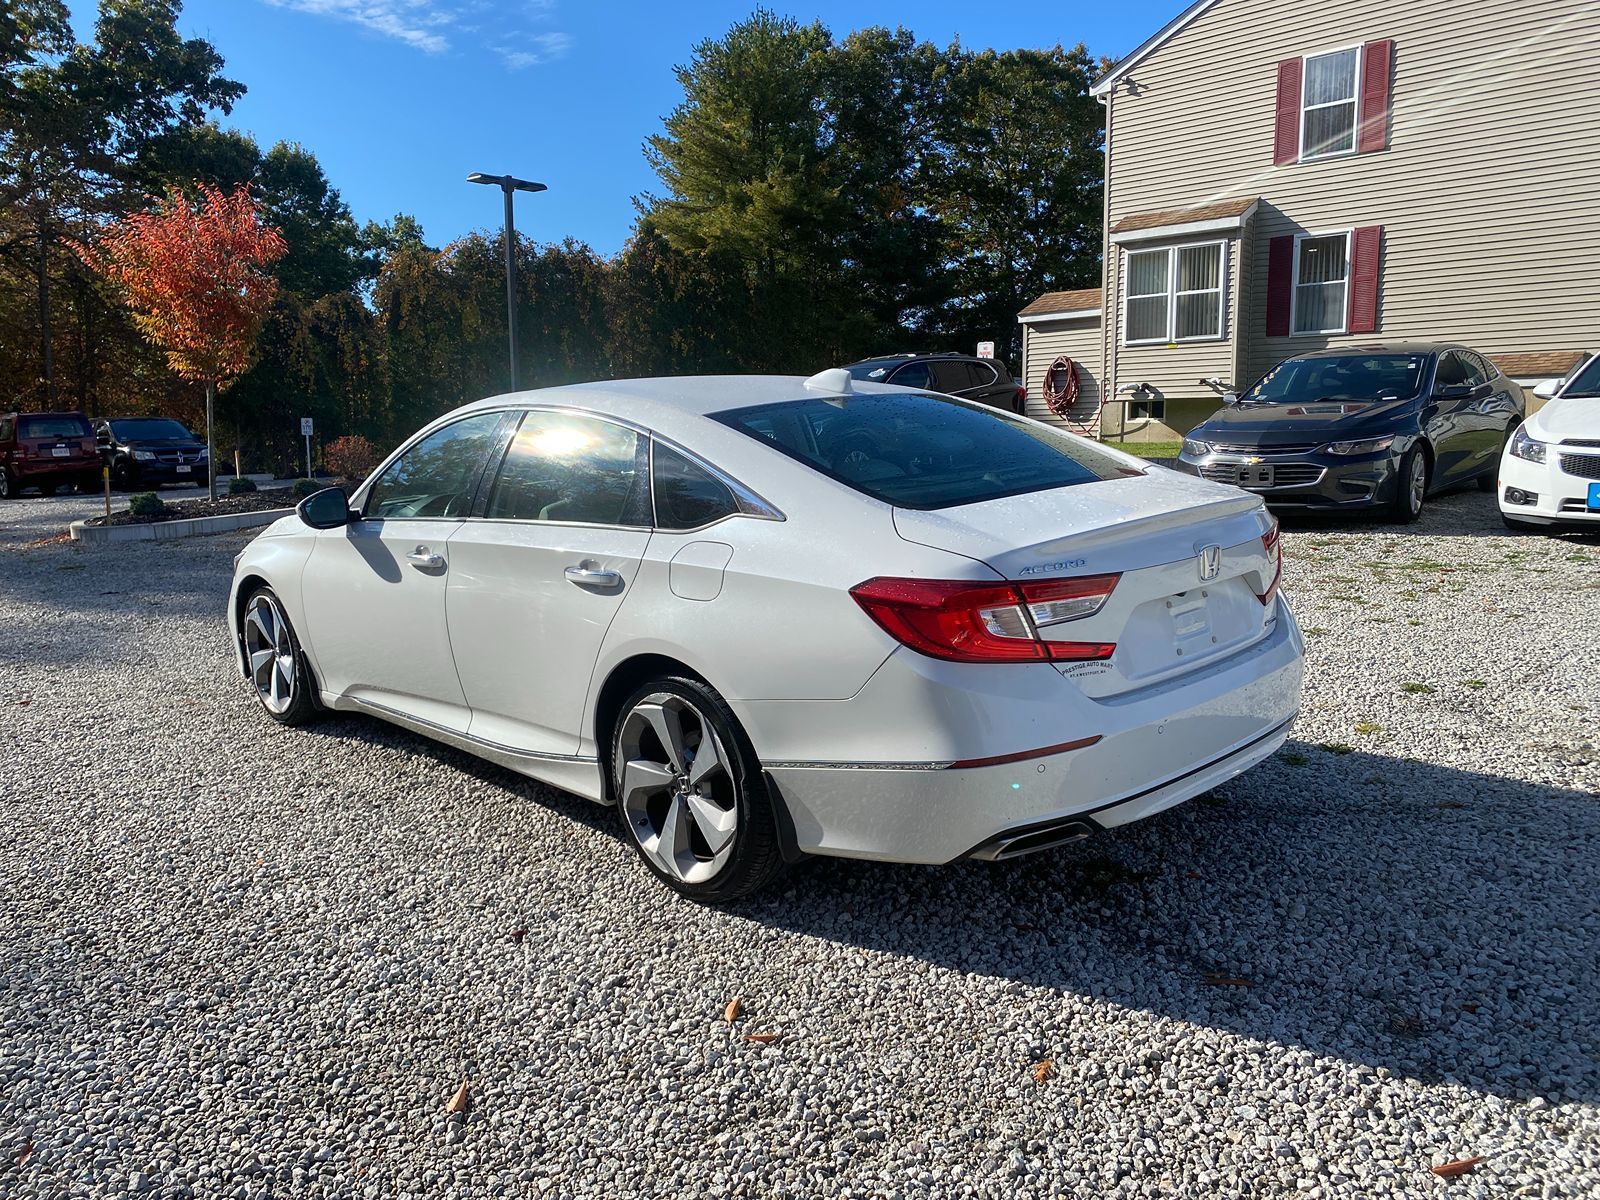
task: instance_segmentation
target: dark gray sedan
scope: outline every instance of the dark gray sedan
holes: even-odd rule
[[[1402,523],[1418,519],[1427,495],[1467,483],[1493,491],[1502,446],[1524,417],[1525,399],[1521,388],[1479,353],[1457,345],[1400,343],[1323,350],[1287,359],[1185,437],[1178,468],[1260,494],[1271,507],[1313,509],[1380,508]]]

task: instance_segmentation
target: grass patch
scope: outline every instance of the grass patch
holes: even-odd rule
[[[1326,634],[1328,630],[1322,627],[1313,626],[1303,630],[1303,633],[1309,636],[1318,636]]]
[[[1421,627],[1424,623],[1421,619],[1411,618],[1406,621],[1408,626],[1417,627]]]
[[[1486,682],[1478,679],[1467,679],[1461,681],[1462,686],[1475,690],[1481,690],[1487,687]]]
[[[1329,753],[1342,756],[1350,754],[1354,752],[1354,747],[1350,745],[1342,743],[1319,743],[1317,748]]]
[[[1298,751],[1283,751],[1279,755],[1286,764],[1297,767],[1307,765],[1309,761],[1309,757],[1303,753]]]
[[[1373,735],[1383,732],[1383,725],[1370,721],[1359,721],[1354,725],[1355,732],[1361,735]]]
[[[1348,602],[1359,605],[1366,605],[1369,603],[1366,598],[1358,594],[1346,594],[1336,593],[1330,595],[1330,599]]]
[[[1436,689],[1431,686],[1421,682],[1409,681],[1401,684],[1401,690],[1406,693],[1415,695],[1422,694],[1432,694]]]
[[[1149,459],[1170,459],[1178,457],[1181,450],[1181,441],[1126,442],[1111,440],[1107,440],[1103,444],[1132,455]]]

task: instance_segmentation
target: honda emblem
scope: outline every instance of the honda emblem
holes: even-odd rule
[[[1202,582],[1211,580],[1217,577],[1221,570],[1222,548],[1218,545],[1211,545],[1203,548],[1197,555],[1199,577]]]

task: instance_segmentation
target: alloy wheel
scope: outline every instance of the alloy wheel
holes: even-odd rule
[[[1426,489],[1426,463],[1419,453],[1413,458],[1407,483],[1409,509],[1414,514],[1420,512],[1424,502]]]
[[[704,883],[720,873],[734,853],[739,823],[737,788],[724,747],[707,715],[687,699],[666,691],[646,695],[628,711],[620,727],[614,775],[623,815],[643,852],[662,872],[686,884]]]
[[[287,620],[273,596],[263,593],[255,595],[249,602],[244,623],[245,647],[251,679],[261,702],[271,713],[281,715],[294,703],[297,678],[295,651]]]

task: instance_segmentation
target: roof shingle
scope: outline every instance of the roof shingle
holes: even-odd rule
[[[1019,316],[1027,316],[1097,310],[1101,307],[1101,292],[1099,288],[1092,288],[1045,293],[1029,304],[1020,312]]]
[[[1549,351],[1491,353],[1487,356],[1507,375],[1513,377],[1564,377],[1587,356],[1587,352],[1579,350]]]
[[[1167,210],[1127,216],[1116,223],[1110,231],[1113,235],[1169,226],[1239,217],[1259,201],[1257,197],[1242,197],[1188,209]]]

